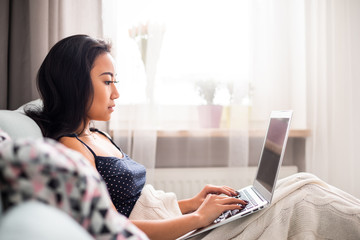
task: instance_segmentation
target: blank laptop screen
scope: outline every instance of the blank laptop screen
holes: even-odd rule
[[[270,121],[265,143],[260,162],[256,179],[260,183],[270,192],[272,192],[277,172],[280,159],[284,144],[285,137],[286,137],[289,119],[287,118],[271,118]]]

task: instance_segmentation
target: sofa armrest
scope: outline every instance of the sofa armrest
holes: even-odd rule
[[[72,239],[93,240],[94,238],[72,218],[67,214],[56,208],[38,201],[32,200],[21,204],[8,210],[5,214],[1,215],[0,224],[0,239],[9,239],[13,240],[22,239],[32,240],[51,239],[57,240]]]
[[[27,116],[23,113],[19,111],[4,110],[0,110],[0,129],[9,134],[10,137],[14,140],[21,138],[31,137],[34,138],[42,138],[42,133],[39,126],[29,117]]]

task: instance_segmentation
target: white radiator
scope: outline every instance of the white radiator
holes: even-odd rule
[[[151,170],[148,170],[148,183],[152,184],[155,189],[162,190],[166,192],[175,192],[179,200],[192,197],[198,193],[206,184],[220,185],[225,185],[230,186],[236,189],[239,189],[248,185],[252,184],[256,174],[257,167],[234,167],[230,168],[224,167],[226,168],[159,168]],[[297,172],[298,170],[296,166],[282,166],[279,175],[279,179],[288,176]]]

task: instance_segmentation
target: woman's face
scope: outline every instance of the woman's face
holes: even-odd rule
[[[114,100],[118,98],[119,94],[114,84],[116,80],[115,77],[115,67],[114,60],[109,53],[103,53],[96,58],[94,62],[93,67],[90,73],[91,78],[94,90],[94,96],[92,104],[88,113],[89,120],[106,121],[110,120],[111,114],[114,110],[115,104]]]

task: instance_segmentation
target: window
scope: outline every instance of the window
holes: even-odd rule
[[[249,44],[249,13],[244,6],[247,2],[238,0],[214,1],[201,0],[191,1],[186,1],[130,1],[112,2],[118,11],[117,17],[108,31],[111,38],[114,27],[121,33],[127,33],[138,46],[139,53],[134,53],[134,46],[130,46],[133,52],[129,53],[129,46],[127,54],[133,58],[140,53],[144,66],[146,80],[138,81],[136,89],[142,89],[148,99],[141,98],[139,91],[132,91],[130,86],[134,89],[134,81],[130,84],[124,83],[121,87],[124,92],[132,92],[131,98],[139,102],[146,100],[161,105],[195,105],[206,104],[205,100],[197,92],[197,82],[214,82],[218,85],[213,104],[229,105],[233,91],[240,91],[240,100],[248,103],[250,51]],[[119,60],[124,52],[120,52],[117,56]]]

